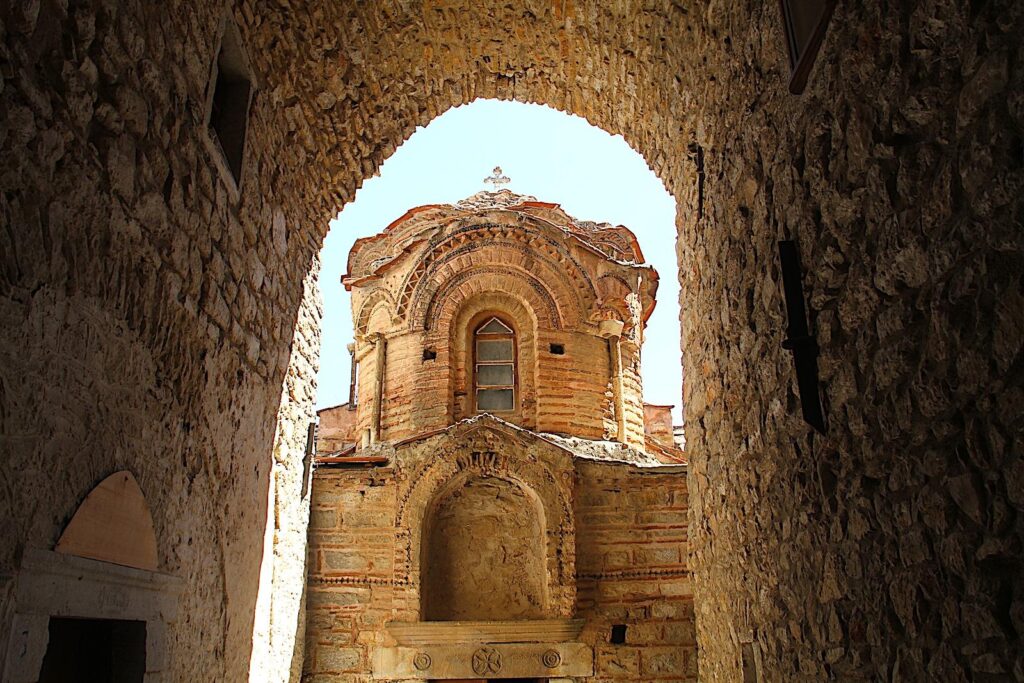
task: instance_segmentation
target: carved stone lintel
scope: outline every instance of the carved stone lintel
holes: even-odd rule
[[[385,627],[388,633],[399,645],[411,647],[434,645],[478,644],[494,644],[524,642],[553,643],[574,641],[579,635],[584,625],[584,619],[542,619],[540,620],[483,621],[409,622],[388,622]]]
[[[500,677],[505,678],[541,678],[547,680],[551,678],[587,677],[593,675],[593,650],[585,644],[576,642],[560,643],[440,644],[415,648],[397,647],[381,648],[374,652],[372,674],[375,679],[400,680],[447,680]]]
[[[500,673],[502,666],[501,652],[492,647],[482,647],[475,651],[472,656],[471,663],[472,668],[475,674],[482,676]]]

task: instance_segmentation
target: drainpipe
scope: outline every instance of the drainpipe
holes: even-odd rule
[[[621,336],[624,324],[621,320],[601,320],[600,327],[600,335],[608,340],[611,363],[611,377],[613,386],[614,402],[617,430],[616,440],[621,443],[626,443],[625,408],[621,351]]]
[[[355,353],[355,343],[350,343],[346,346],[350,354],[350,381],[348,405],[348,410],[352,411],[356,409],[356,399],[357,367]]]
[[[379,442],[381,434],[382,414],[382,405],[385,376],[386,348],[387,343],[383,334],[377,333],[371,339],[375,346],[375,394],[372,415],[372,422],[370,440],[371,444]]]

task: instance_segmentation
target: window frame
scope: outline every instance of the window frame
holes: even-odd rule
[[[472,350],[471,355],[471,378],[473,410],[474,414],[488,413],[503,414],[512,414],[518,411],[518,398],[519,394],[518,383],[518,334],[514,325],[509,322],[505,317],[495,314],[488,314],[483,317],[482,321],[474,326],[471,333]],[[512,383],[508,385],[493,385],[481,386],[478,381],[479,366],[504,366],[511,365],[512,369]],[[480,409],[479,404],[479,393],[480,389],[489,390],[512,390],[512,404],[510,408],[502,410],[496,409]],[[486,361],[479,358],[478,342],[483,341],[502,341],[507,340],[511,342],[511,352],[509,360],[496,360]],[[509,333],[480,333],[481,330],[495,320],[510,331]]]

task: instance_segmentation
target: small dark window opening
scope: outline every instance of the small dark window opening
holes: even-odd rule
[[[236,30],[230,24],[224,32],[221,48],[218,56],[210,118],[210,127],[222,151],[228,166],[237,184],[241,183],[241,173],[247,128],[251,86],[251,80]]]
[[[424,361],[431,361],[437,359],[437,352],[433,349],[428,348],[423,350],[422,359]]]
[[[565,348],[563,344],[557,344],[553,343],[549,345],[551,354],[556,355],[565,355]]]
[[[616,624],[611,626],[610,643],[613,644],[624,644],[626,641],[626,624]]]
[[[67,618],[51,617],[49,621],[49,639],[38,679],[39,683],[62,683],[68,681],[79,681],[85,683],[142,683],[146,668],[146,624],[142,621]]]

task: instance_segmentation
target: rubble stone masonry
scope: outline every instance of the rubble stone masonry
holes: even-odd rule
[[[0,659],[6,656],[23,549],[51,549],[82,497],[113,470],[131,470],[152,509],[161,570],[185,581],[177,620],[167,631],[169,680],[241,680],[260,661],[252,680],[287,681],[301,658],[301,596],[293,591],[305,522],[301,459],[313,402],[318,345],[317,254],[330,219],[408,136],[448,108],[486,97],[542,103],[585,118],[637,148],[676,199],[690,499],[689,549],[702,680],[741,681],[745,662],[767,681],[858,679],[1008,680],[1024,678],[1024,595],[1020,578],[1024,538],[1022,169],[1024,4],[1007,0],[838,3],[804,95],[787,93],[788,67],[777,2],[616,0],[564,2],[283,3],[113,0],[1,0],[0,5],[0,454]],[[205,130],[212,73],[224,20],[237,22],[255,83],[239,189]],[[811,327],[817,338],[828,435],[814,435],[800,418],[791,355],[779,348],[786,329],[775,241],[799,242]],[[351,586],[353,606],[388,587]],[[342,611],[335,628],[357,633]],[[340,668],[351,654],[344,644],[334,655]]]

